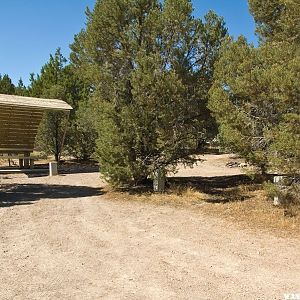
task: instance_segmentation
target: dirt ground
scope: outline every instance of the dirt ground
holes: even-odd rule
[[[197,212],[187,208],[178,208],[167,205],[160,206],[149,203],[134,201],[112,201],[105,191],[105,183],[100,180],[98,172],[77,173],[73,172],[55,177],[41,177],[21,175],[0,175],[1,188],[0,197],[3,205],[0,209],[0,299],[181,299],[284,299],[284,294],[293,293],[300,293],[300,239],[278,237],[264,232],[259,233],[238,227],[232,222]],[[208,176],[237,175],[242,172],[237,168],[227,169],[224,164],[228,157],[220,156],[205,156],[206,161],[194,169],[181,169],[178,176]]]

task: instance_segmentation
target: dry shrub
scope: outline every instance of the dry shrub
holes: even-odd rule
[[[263,187],[268,198],[271,200],[276,196],[280,199],[282,207],[288,209],[291,207],[300,207],[300,183],[299,181],[289,180],[287,179],[282,182],[282,184],[274,184],[270,182],[266,182],[263,186]]]

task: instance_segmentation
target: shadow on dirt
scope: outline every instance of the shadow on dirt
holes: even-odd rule
[[[207,196],[206,202],[215,203],[223,203],[239,201],[243,201],[249,198],[249,191],[255,190],[261,182],[259,179],[253,180],[247,175],[242,174],[240,175],[221,176],[209,177],[168,177],[166,183],[166,193],[171,194],[184,195],[184,192],[189,188],[196,192],[205,193]],[[121,192],[127,192],[130,194],[136,194],[153,193],[152,181],[148,179],[148,180],[137,186],[120,189]]]
[[[168,178],[168,181],[171,186],[189,187],[198,192],[208,195],[206,202],[213,203],[223,203],[239,201],[243,201],[250,198],[248,194],[249,191],[257,188],[257,186],[260,182],[260,180],[252,180],[249,176],[241,174],[243,175],[218,176],[212,177],[176,177]]]
[[[87,173],[94,173],[99,172],[99,166],[97,162],[95,161],[90,160],[88,161],[80,161],[72,160],[74,161],[61,162],[59,166],[59,173],[62,174],[68,174]]]
[[[59,175],[63,176],[67,174],[90,173],[99,173],[99,166],[97,162],[92,160],[82,161],[71,160],[69,161],[61,161],[58,166],[58,171]],[[22,173],[26,174],[29,178],[36,177],[44,177],[49,176],[49,164],[45,163],[37,163],[34,165],[34,169],[24,169],[20,170],[18,165],[6,166],[0,166],[0,173],[4,174],[17,173]]]
[[[78,198],[96,196],[105,194],[102,188],[96,188],[84,186],[55,185],[37,184],[10,184],[8,185],[1,185],[0,198],[0,207],[5,207],[17,205],[24,205],[31,204],[36,201],[44,199],[59,199]]]
[[[172,177],[168,178],[168,182],[170,183],[190,186],[196,188],[198,191],[211,194],[217,193],[219,189],[230,188],[236,187],[242,184],[253,184],[254,182],[249,176],[243,175],[218,176],[212,177]]]

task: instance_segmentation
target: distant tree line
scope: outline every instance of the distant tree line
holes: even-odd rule
[[[16,86],[13,84],[11,79],[8,74],[4,74],[3,77],[0,73],[0,93],[4,94],[13,95],[17,94],[18,95],[28,95],[28,93],[27,89],[24,85],[22,80],[21,78],[18,82],[18,85]]]
[[[31,84],[25,88],[21,80],[16,88],[6,74],[0,78],[0,91],[4,93],[64,99],[74,107],[69,122],[66,146],[69,153],[79,158],[88,158],[93,154],[99,161],[102,174],[114,185],[129,183],[137,184],[158,170],[164,173],[175,170],[178,163],[191,164],[195,163],[195,155],[201,152],[212,139],[217,139],[220,145],[242,156],[263,174],[272,171],[288,174],[295,178],[299,176],[300,165],[300,105],[299,101],[300,83],[300,31],[299,24],[300,6],[297,0],[284,1],[278,0],[249,0],[250,10],[256,22],[259,46],[255,47],[242,36],[235,40],[229,36],[223,18],[210,11],[201,19],[193,17],[192,3],[188,0],[97,0],[93,11],[87,10],[87,25],[76,35],[71,47],[69,64],[58,49],[37,76],[31,75]],[[49,113],[42,124],[37,144],[47,152],[52,153],[59,159],[58,144],[66,121],[62,115]]]

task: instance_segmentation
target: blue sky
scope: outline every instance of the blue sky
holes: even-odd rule
[[[69,45],[72,41],[75,34],[79,32],[84,26],[85,22],[85,15],[84,10],[88,6],[92,9],[96,0],[0,0],[0,73],[9,75],[15,84],[21,76],[25,84],[29,83],[28,79],[31,72],[38,73],[43,65],[49,60],[49,54],[54,52],[57,47],[61,47],[63,53],[67,58],[69,55]],[[257,39],[254,33],[255,28],[253,19],[248,10],[247,0],[193,0],[194,9],[194,16],[201,17],[210,9],[214,10],[220,15],[224,16],[230,34],[236,37],[241,34],[245,35],[250,42],[256,43]]]

